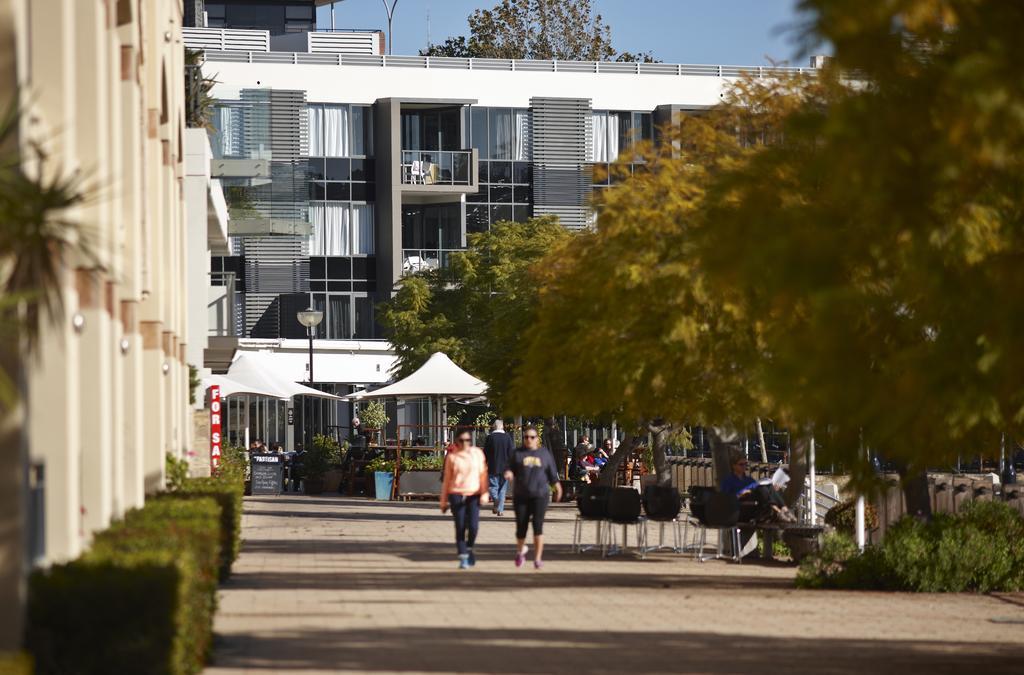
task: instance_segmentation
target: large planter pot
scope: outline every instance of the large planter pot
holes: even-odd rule
[[[303,489],[305,494],[310,495],[318,495],[323,493],[324,489],[325,481],[323,477],[306,477],[303,481]]]
[[[390,500],[391,496],[394,477],[391,472],[382,472],[378,471],[374,472],[375,486],[375,498],[378,500]]]
[[[440,496],[442,484],[442,475],[440,471],[410,471],[400,474],[398,493],[400,497],[419,496]]]

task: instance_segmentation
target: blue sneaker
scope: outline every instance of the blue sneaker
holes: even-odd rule
[[[473,549],[469,549],[467,561],[469,567],[474,567],[476,563],[475,553],[474,553]]]
[[[468,554],[459,554],[459,564],[458,569],[469,569],[471,566]]]

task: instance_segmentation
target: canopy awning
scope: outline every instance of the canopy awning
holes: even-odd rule
[[[220,389],[220,395],[223,397],[239,394],[244,394],[266,396],[277,398],[284,398],[279,392],[269,387],[241,383],[225,375],[212,375],[202,379],[203,390],[208,389],[212,386],[218,386]]]
[[[263,395],[270,395],[285,399],[300,395],[342,400],[341,397],[303,385],[289,378],[289,374],[280,367],[282,363],[277,354],[239,351],[228,369],[227,378],[241,387],[270,393]]]
[[[389,385],[373,391],[361,391],[348,396],[345,400],[360,400],[386,398],[409,399],[441,396],[446,397],[482,397],[487,391],[486,383],[468,373],[457,365],[444,353],[436,352],[419,369],[407,377]]]

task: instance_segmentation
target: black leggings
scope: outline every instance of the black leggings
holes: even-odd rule
[[[769,486],[759,486],[739,498],[740,512],[739,521],[744,522],[762,520],[772,515],[772,505],[781,508],[785,507],[785,503],[781,495]]]
[[[449,505],[455,521],[456,539],[459,554],[467,554],[474,545],[478,533],[479,525],[480,495],[471,495],[467,496],[452,494],[449,497]]]
[[[516,539],[525,539],[529,524],[532,517],[533,533],[535,537],[543,534],[544,517],[549,500],[548,495],[536,497],[514,497],[513,503],[516,522]]]

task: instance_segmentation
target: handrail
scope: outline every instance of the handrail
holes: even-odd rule
[[[319,64],[323,65],[475,70],[610,74],[727,77],[740,77],[751,74],[761,79],[775,75],[813,74],[818,69],[799,67],[715,65],[699,64],[634,63],[591,61],[532,60],[360,54],[345,53],[263,52],[226,51],[209,49],[204,51],[204,58],[209,61],[224,62]]]

